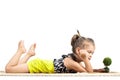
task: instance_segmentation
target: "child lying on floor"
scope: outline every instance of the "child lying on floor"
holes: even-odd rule
[[[5,71],[8,73],[71,73],[82,72],[86,72],[91,73],[95,71],[98,72],[102,72],[103,70],[101,69],[97,69],[99,70],[95,69],[94,71],[91,65],[90,60],[91,59],[95,49],[95,44],[93,39],[84,37],[80,35],[79,31],[76,31],[79,33],[74,35],[73,36],[71,40],[71,44],[73,53],[71,53],[67,55],[61,55],[63,56],[59,59],[49,60],[44,60],[39,58],[28,61],[30,57],[34,56],[35,55],[35,51],[36,45],[35,43],[31,45],[26,55],[21,59],[20,58],[26,51],[24,44],[24,41],[21,40],[18,45],[18,49],[14,56],[11,59],[8,63],[5,68]],[[85,68],[81,63],[82,62],[85,64]]]

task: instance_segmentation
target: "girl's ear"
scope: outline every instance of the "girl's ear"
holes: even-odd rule
[[[76,54],[79,54],[80,52],[80,48],[78,46],[76,49]]]

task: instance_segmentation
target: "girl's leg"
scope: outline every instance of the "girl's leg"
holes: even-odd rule
[[[20,60],[18,64],[22,64],[27,62],[29,58],[35,55],[35,52],[36,44],[32,44],[29,49],[26,55]]]
[[[14,56],[13,56],[6,66],[5,70],[6,68],[6,72],[12,72],[11,68],[12,69],[15,65],[16,67],[22,54],[26,52],[26,50],[24,46],[24,42],[21,40],[18,45],[18,49]]]
[[[35,44],[31,45],[31,47],[29,49],[27,54],[20,60],[19,61],[18,65],[11,67],[11,68],[10,72],[15,73],[28,73],[29,71],[27,63],[26,63],[30,57],[35,55],[35,52],[36,44]]]
[[[6,72],[9,73],[28,73],[29,71],[27,63],[23,63],[25,64],[20,64],[15,66],[11,66],[7,68],[6,66]]]

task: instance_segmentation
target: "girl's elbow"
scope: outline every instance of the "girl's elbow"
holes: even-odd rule
[[[77,72],[82,73],[87,73],[87,70],[80,70]]]
[[[93,70],[83,70],[79,72],[83,73],[85,72],[86,73],[93,73]]]
[[[87,72],[89,73],[93,73],[93,70],[88,70]]]

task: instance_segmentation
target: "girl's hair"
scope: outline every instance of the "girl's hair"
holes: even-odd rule
[[[77,47],[81,47],[79,48],[83,49],[87,46],[89,45],[85,42],[88,42],[92,44],[94,47],[95,45],[94,40],[92,38],[88,38],[81,36],[78,30],[77,31],[78,34],[73,35],[73,36],[71,40],[71,44],[73,53],[76,53],[75,50]]]

